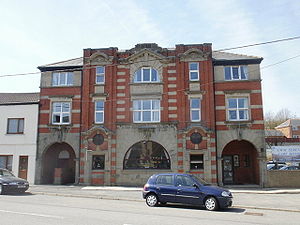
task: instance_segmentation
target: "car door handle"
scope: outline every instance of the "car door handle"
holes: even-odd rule
[[[160,190],[160,187],[156,187],[157,190]]]

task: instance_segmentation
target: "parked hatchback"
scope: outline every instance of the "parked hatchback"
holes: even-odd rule
[[[183,174],[170,173],[166,174],[158,174],[152,175],[144,186],[143,193],[143,198],[146,199],[146,204],[151,207],[157,206],[159,204],[163,205],[169,202],[172,203],[180,203],[185,204],[200,205],[211,211],[229,207],[232,205],[232,196],[231,192],[222,188],[216,186],[212,186],[201,179],[189,174]]]
[[[25,180],[20,178],[15,177],[11,172],[5,169],[1,169],[0,167],[0,195],[4,193],[10,193],[15,192],[22,193],[26,191],[29,187],[29,183]]]

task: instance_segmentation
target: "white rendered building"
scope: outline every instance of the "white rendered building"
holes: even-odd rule
[[[31,183],[34,183],[35,172],[36,150],[38,116],[39,98],[39,93],[0,93],[0,168],[6,168],[12,171],[17,176],[26,179]]]

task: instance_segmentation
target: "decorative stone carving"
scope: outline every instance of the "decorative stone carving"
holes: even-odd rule
[[[210,52],[203,52],[202,50],[194,48],[188,50],[184,53],[179,55],[181,61],[187,62],[196,61],[204,61],[208,60],[210,56]]]
[[[93,54],[88,58],[86,63],[87,63],[91,65],[103,65],[112,64],[113,62],[113,56],[109,56],[106,54],[102,52],[98,51],[97,52]]]

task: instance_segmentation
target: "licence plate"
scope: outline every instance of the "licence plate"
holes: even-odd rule
[[[18,188],[26,188],[26,186],[24,185],[18,185]]]

